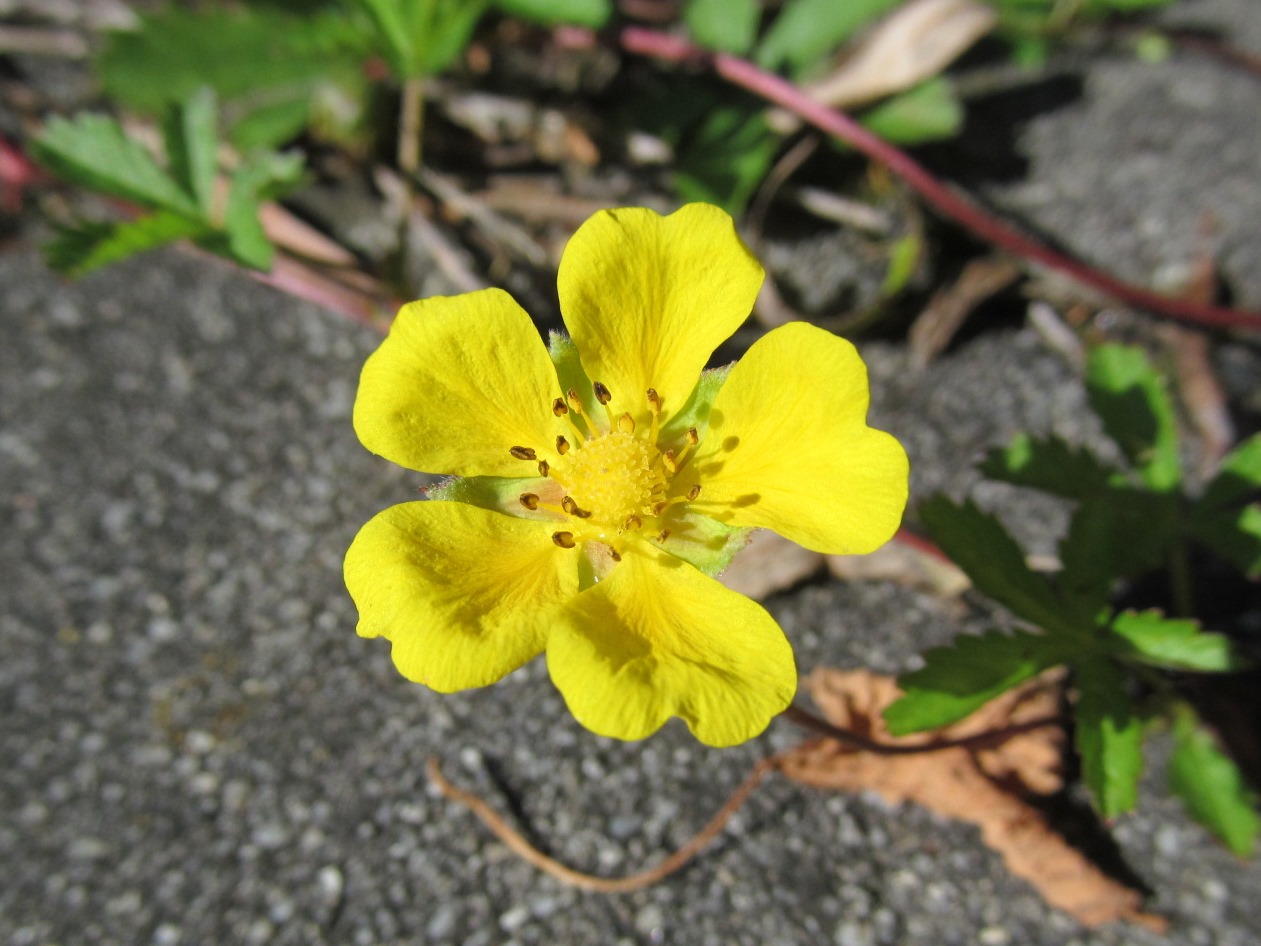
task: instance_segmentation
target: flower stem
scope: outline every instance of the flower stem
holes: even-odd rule
[[[943,183],[905,153],[870,132],[846,114],[815,101],[794,84],[737,57],[721,53],[710,53],[682,39],[642,27],[628,27],[621,32],[621,46],[632,52],[661,59],[703,62],[722,78],[784,108],[884,165],[941,213],[952,218],[992,244],[1070,276],[1084,284],[1120,300],[1183,321],[1222,328],[1261,328],[1261,314],[1211,305],[1166,296],[1126,282],[1054,250],[1020,232]]]

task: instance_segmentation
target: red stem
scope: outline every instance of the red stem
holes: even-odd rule
[[[887,167],[932,206],[995,245],[1060,272],[1120,300],[1184,321],[1223,328],[1261,328],[1261,314],[1216,306],[1166,296],[1116,278],[1054,250],[1025,235],[945,185],[911,157],[868,131],[847,115],[810,99],[803,91],[785,79],[762,70],[745,60],[724,53],[710,53],[680,38],[639,27],[628,27],[621,32],[621,43],[629,52],[674,61],[693,60],[708,64],[720,77],[788,110]]]

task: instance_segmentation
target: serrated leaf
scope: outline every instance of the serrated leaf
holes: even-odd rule
[[[935,497],[919,506],[919,513],[936,543],[969,577],[977,589],[1010,609],[1020,617],[1050,632],[1075,637],[1081,632],[1049,584],[1026,566],[1023,552],[994,516],[983,512],[971,502],[959,505],[944,497]]]
[[[204,85],[181,103],[168,107],[162,122],[162,128],[170,175],[192,199],[205,217],[210,213],[217,167],[216,100],[213,90]]]
[[[1124,675],[1109,657],[1097,657],[1074,664],[1078,695],[1076,714],[1076,741],[1081,760],[1083,781],[1092,793],[1096,807],[1105,818],[1112,818],[1133,808],[1137,799],[1137,786],[1142,767],[1142,726],[1126,691]]]
[[[367,13],[375,28],[382,45],[381,52],[388,59],[398,78],[408,78],[420,73],[419,37],[414,34],[413,25],[408,22],[401,0],[358,0],[359,6]]]
[[[1237,666],[1229,639],[1218,633],[1203,631],[1197,621],[1165,618],[1159,611],[1140,612],[1127,611],[1116,615],[1110,623],[1110,630],[1119,643],[1119,654],[1147,664],[1172,669],[1208,672],[1232,670]]]
[[[505,13],[545,26],[568,24],[597,29],[603,26],[612,12],[612,0],[494,0],[494,5]]]
[[[1218,472],[1194,506],[1190,518],[1192,535],[1252,578],[1261,576],[1261,457],[1261,435],[1253,435],[1224,458]]]
[[[705,48],[742,55],[751,48],[755,39],[761,14],[761,6],[758,0],[690,0],[683,12],[683,19],[695,43]]]
[[[451,66],[464,53],[474,29],[487,8],[487,0],[435,0],[435,12],[428,31],[420,45],[420,56],[419,69],[426,75],[436,75]]]
[[[1058,437],[1036,438],[1026,434],[1019,434],[1004,448],[992,448],[978,468],[988,477],[1016,485],[1040,490],[1070,499],[1083,499],[1096,495],[1106,487],[1113,472],[1090,452],[1070,445]]]
[[[344,8],[325,6],[295,15],[259,4],[228,9],[212,8],[196,14],[174,8],[141,17],[139,30],[110,32],[95,67],[106,95],[131,109],[159,116],[170,103],[183,101],[200,87],[209,85],[218,94],[225,137],[242,148],[282,144],[307,122],[313,101],[335,89],[341,102],[342,125],[335,130],[347,135],[361,116],[367,85],[361,62],[373,49],[373,37],[365,17],[348,15]]]
[[[776,70],[786,67],[798,80],[831,52],[869,23],[897,5],[901,0],[789,0],[782,8],[757,49],[755,60],[763,69]]]
[[[1217,835],[1239,857],[1248,857],[1253,854],[1261,824],[1256,808],[1256,799],[1233,760],[1219,749],[1213,734],[1200,724],[1188,706],[1175,717],[1174,733],[1175,747],[1169,765],[1170,787],[1185,803],[1194,818]]]
[[[769,168],[781,140],[769,127],[761,109],[740,105],[718,105],[707,113],[678,149],[673,183],[681,200],[713,203],[735,216],[741,214]]]
[[[997,696],[1062,661],[1063,657],[1055,642],[1043,636],[1022,632],[1008,634],[994,630],[979,636],[961,635],[949,646],[930,649],[923,656],[925,667],[898,677],[898,684],[905,694],[885,710],[883,715],[890,732],[896,736],[943,727],[966,717]]]
[[[72,227],[59,229],[56,236],[41,248],[50,267],[68,276],[76,277],[103,266],[184,238],[195,238],[210,232],[208,224],[172,213],[160,211],[130,221],[106,223],[88,222]]]
[[[940,77],[934,77],[892,97],[864,112],[860,120],[864,127],[885,140],[901,144],[916,144],[953,137],[961,129],[964,115],[963,108],[950,83]]]
[[[1086,383],[1091,405],[1100,418],[1108,435],[1117,443],[1150,489],[1159,492],[1170,492],[1177,488],[1181,480],[1177,430],[1173,408],[1162,379],[1140,348],[1109,344],[1096,347],[1087,358]]]
[[[231,256],[244,265],[264,271],[270,268],[275,249],[265,233],[259,218],[259,209],[262,202],[274,196],[280,191],[297,183],[302,174],[303,158],[296,152],[291,154],[263,153],[254,156],[240,167],[232,177],[223,222],[227,246]]]
[[[162,209],[192,217],[198,216],[198,207],[190,196],[164,171],[141,145],[127,137],[120,125],[113,119],[99,114],[81,114],[72,119],[52,118],[33,142],[33,153],[37,161],[70,182],[153,209]]]
[[[1073,513],[1068,530],[1059,547],[1062,570],[1057,578],[1064,595],[1092,613],[1106,603],[1114,583],[1119,579],[1139,576],[1165,564],[1178,532],[1178,494],[1159,494],[1125,488],[1108,490],[1099,496],[1082,501]]]

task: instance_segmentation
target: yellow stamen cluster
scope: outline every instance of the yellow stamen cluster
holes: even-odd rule
[[[551,403],[554,416],[566,418],[571,434],[556,436],[554,461],[540,460],[536,449],[525,446],[511,446],[510,453],[518,459],[538,462],[539,474],[551,478],[561,491],[560,501],[525,492],[519,498],[520,504],[529,511],[542,509],[569,517],[570,523],[552,535],[557,547],[571,549],[588,540],[605,544],[612,562],[620,561],[619,538],[639,532],[646,524],[657,542],[665,542],[670,532],[654,523],[673,505],[696,500],[701,488],[695,484],[679,495],[671,495],[671,483],[700,439],[694,428],[688,430],[682,444],[662,450],[658,443],[663,401],[652,387],[645,392],[652,423],[647,428],[638,425],[630,412],[617,413],[610,405],[615,396],[603,383],[595,382],[592,389],[608,420],[599,423],[583,410],[581,399],[573,389]]]

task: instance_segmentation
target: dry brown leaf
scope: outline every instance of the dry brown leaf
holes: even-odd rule
[[[1020,276],[1020,268],[1010,260],[992,256],[974,259],[968,263],[953,284],[936,292],[926,308],[915,320],[909,333],[912,364],[922,368],[946,348],[972,312],[984,301],[1004,289]]]
[[[866,555],[827,555],[828,570],[833,576],[848,580],[890,580],[906,586],[951,598],[956,597],[970,587],[970,581],[960,568],[948,560],[925,551],[895,538],[874,552]]]
[[[1012,737],[998,745],[982,748],[953,748],[915,755],[883,755],[851,749],[829,739],[814,740],[787,754],[781,769],[787,777],[816,787],[853,791],[874,791],[891,803],[914,802],[942,815],[978,825],[986,844],[1002,855],[1009,870],[1032,884],[1047,901],[1090,927],[1122,919],[1162,932],[1167,922],[1161,917],[1140,911],[1140,894],[1107,876],[1056,833],[1039,810],[1026,802],[1017,792],[1050,793],[1060,788],[1059,763],[1064,735],[1059,727],[1046,726]],[[830,723],[883,742],[915,746],[976,735],[1045,716],[1057,710],[1057,680],[1041,678],[1001,696],[966,719],[939,732],[892,739],[884,726],[881,710],[900,695],[895,679],[861,671],[841,671],[822,667],[803,680],[805,687]]]
[[[825,557],[820,553],[810,551],[768,530],[759,530],[753,534],[748,544],[718,579],[727,587],[756,600],[761,600],[772,593],[792,586],[820,570]]]

